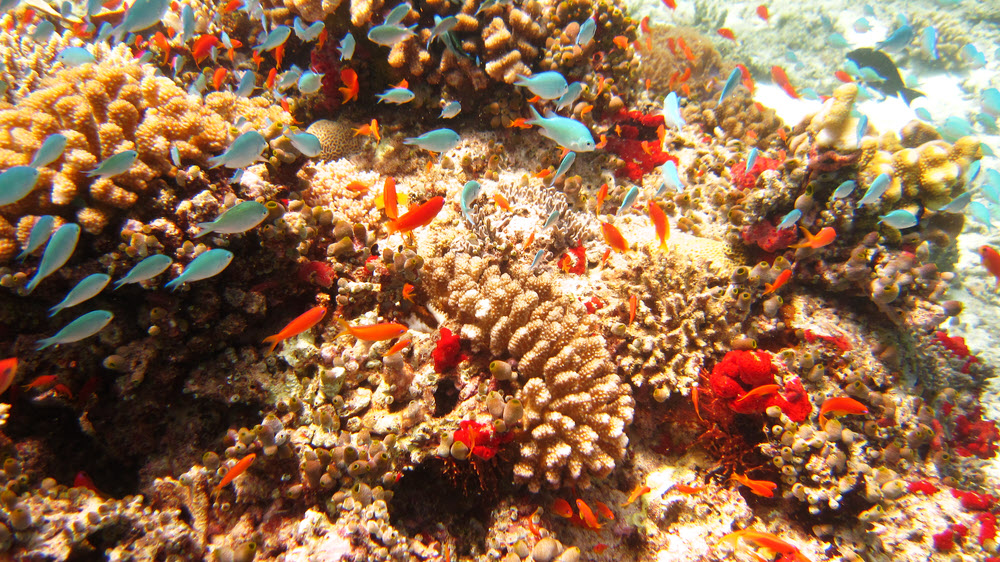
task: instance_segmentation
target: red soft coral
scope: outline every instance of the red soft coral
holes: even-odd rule
[[[479,423],[473,420],[461,420],[460,429],[455,431],[453,435],[453,440],[465,444],[473,454],[485,460],[489,460],[497,454],[501,445],[508,442],[514,437],[511,432],[496,433],[491,425]]]
[[[733,184],[740,189],[745,191],[754,187],[759,176],[763,171],[775,169],[781,165],[782,160],[778,159],[770,159],[759,155],[749,173],[746,169],[746,161],[735,163],[730,169],[730,174]]]
[[[996,423],[992,420],[982,420],[981,415],[981,407],[976,407],[968,414],[962,414],[956,417],[954,429],[952,433],[953,438],[950,442],[958,456],[975,456],[982,459],[994,458],[998,449],[998,442],[1000,435]]]
[[[452,334],[450,330],[442,327],[439,339],[432,353],[432,357],[434,361],[434,368],[436,373],[443,373],[455,367],[462,361],[468,358],[461,350],[460,337]]]
[[[621,111],[613,118],[617,123],[617,136],[607,136],[606,150],[617,156],[625,162],[615,173],[616,177],[627,177],[634,182],[640,182],[642,177],[668,161],[678,162],[677,158],[662,151],[657,129],[665,124],[662,115],[650,115],[635,111]]]
[[[763,221],[750,225],[744,227],[741,232],[742,240],[748,245],[756,244],[765,251],[771,253],[777,252],[786,248],[797,240],[797,233],[795,228],[790,228],[779,230],[768,220]]]
[[[782,393],[774,393],[744,398],[751,390],[764,385],[774,384],[776,371],[770,354],[764,351],[754,351],[736,350],[726,354],[713,370],[709,378],[709,385],[714,396],[718,398],[728,400],[727,405],[733,412],[747,414],[763,413],[769,406],[777,406],[793,421],[800,422],[806,420],[813,409],[800,379],[795,378],[786,383]]]

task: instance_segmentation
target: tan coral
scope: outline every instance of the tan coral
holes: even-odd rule
[[[806,129],[814,139],[814,144],[816,148],[824,150],[831,149],[844,152],[858,149],[857,136],[858,118],[852,117],[851,112],[854,106],[858,91],[857,85],[853,83],[846,83],[837,87],[834,91],[832,97],[825,102],[820,110],[813,118]]]

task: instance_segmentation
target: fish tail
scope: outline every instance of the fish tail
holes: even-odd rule
[[[908,105],[915,99],[919,97],[924,97],[925,95],[918,91],[912,89],[902,88],[900,91],[900,95]]]
[[[27,284],[25,288],[26,290],[26,294],[30,294],[37,286],[40,281],[37,277],[35,277]]]
[[[532,121],[526,121],[527,124],[534,125],[540,124],[543,120],[543,118],[535,108],[535,107],[529,104],[529,108],[532,113],[533,117]]]
[[[42,350],[54,344],[51,338],[45,338],[35,343],[41,344],[36,348],[36,352]]]
[[[203,223],[198,223],[196,226],[201,229],[193,238],[199,238],[212,232],[212,227],[215,222],[205,222]]]
[[[268,354],[273,353],[277,345],[280,341],[277,334],[272,336],[265,338],[262,343],[269,343],[271,344],[267,352]]]
[[[386,225],[386,229],[388,234],[392,234],[398,231],[399,229],[397,224],[397,221],[393,220],[395,221],[389,221]]]
[[[50,318],[56,315],[62,309],[57,305],[50,308],[50,312],[49,316]]]
[[[169,289],[174,292],[182,283],[181,281],[181,277],[178,277],[164,285],[164,289]]]

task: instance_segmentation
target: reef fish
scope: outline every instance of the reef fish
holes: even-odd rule
[[[16,259],[21,260],[35,251],[48,241],[51,235],[55,220],[53,216],[49,215],[45,215],[38,218],[32,228],[29,235],[28,243]]]
[[[895,64],[886,54],[871,48],[860,48],[847,53],[846,57],[855,63],[864,74],[865,69],[870,69],[876,73],[875,80],[870,80],[871,86],[886,96],[897,95],[908,104],[915,98],[925,95],[918,91],[906,88],[904,83]]]
[[[367,35],[368,39],[377,44],[390,47],[414,35],[413,27],[405,27],[398,25],[384,24],[371,28]]]
[[[254,462],[256,456],[255,452],[245,456],[226,472],[219,484],[213,489],[213,494],[218,494],[221,490],[224,487],[230,483],[237,477],[246,471],[250,465]]]
[[[802,216],[802,211],[798,209],[794,209],[785,215],[776,227],[777,230],[781,230],[789,228],[793,228]]]
[[[415,95],[412,91],[407,88],[390,88],[381,94],[377,94],[378,103],[383,103],[403,104],[413,100]]]
[[[67,294],[64,299],[50,309],[50,317],[55,315],[63,309],[72,307],[82,303],[97,295],[107,286],[110,281],[110,276],[103,273],[96,273],[88,276],[77,283]]]
[[[254,201],[244,201],[227,210],[214,221],[200,223],[196,225],[201,229],[193,238],[197,238],[213,232],[225,234],[233,234],[245,232],[259,225],[267,216],[269,212],[265,205]]]
[[[865,115],[861,115],[861,117],[859,118],[856,130],[856,144],[860,147],[863,138],[867,130],[868,126],[868,117]]]
[[[878,223],[884,223],[897,229],[904,229],[913,227],[918,224],[918,218],[910,211],[903,209],[897,209],[885,215],[880,215]]]
[[[460,137],[455,131],[445,128],[430,131],[417,137],[403,139],[403,144],[410,145],[414,145],[426,150],[437,153],[445,152],[455,147],[460,142]]]
[[[326,306],[316,306],[297,317],[291,321],[281,330],[277,333],[264,339],[262,343],[271,343],[268,353],[273,352],[279,342],[300,334],[310,329],[323,319],[327,311]]]
[[[747,159],[745,165],[745,170],[751,170],[753,169],[759,155],[759,150],[755,147],[753,147],[748,154]]]
[[[550,185],[553,185],[557,180],[559,178],[566,174],[575,161],[576,157],[576,152],[568,152],[563,158],[551,180]]]
[[[470,180],[464,186],[460,198],[460,204],[461,210],[466,219],[471,223],[472,221],[469,207],[474,200],[478,197],[481,192],[482,186],[478,181]]]
[[[87,176],[91,177],[96,176],[105,179],[121,174],[129,170],[138,158],[138,153],[134,150],[127,150],[118,153],[106,159],[96,168],[87,172]]]
[[[74,223],[62,225],[49,239],[39,266],[34,276],[25,288],[27,293],[31,293],[41,281],[56,271],[67,262],[75,250],[80,235],[80,226]]]
[[[398,219],[398,196],[395,188],[396,184],[394,177],[388,177],[384,182],[382,199],[385,212],[390,219]]]
[[[307,157],[315,157],[322,153],[322,145],[318,137],[311,133],[299,132],[285,133],[285,135],[289,140],[293,147]]]
[[[679,129],[686,123],[680,112],[678,98],[676,92],[671,92],[664,98],[662,114],[666,126],[670,128]]]
[[[866,414],[869,410],[865,405],[850,397],[836,397],[825,400],[820,408],[819,417],[820,427],[825,429],[826,421],[826,414]]]
[[[540,262],[545,253],[545,249],[539,249],[536,253],[529,267],[529,270],[534,269]]]
[[[384,25],[399,25],[412,9],[412,5],[407,2],[404,2],[394,7],[386,17],[384,21]]]
[[[660,168],[662,184],[655,195],[659,196],[669,187],[676,191],[680,191],[683,189],[683,185],[680,179],[678,169],[676,163],[671,160],[667,160]]]
[[[544,222],[542,226],[543,230],[555,224],[558,219],[560,215],[560,210],[553,210],[548,216]]]
[[[840,199],[846,197],[851,194],[856,187],[856,182],[853,180],[846,180],[839,185],[834,191],[831,197],[835,199]]]
[[[319,34],[325,29],[325,25],[323,21],[317,21],[306,27],[300,17],[296,16],[296,17],[293,23],[293,30],[296,36],[303,42],[310,42],[318,38]]]
[[[832,227],[824,227],[815,235],[811,234],[805,227],[799,226],[807,240],[789,247],[796,248],[807,248],[817,249],[830,244],[836,239],[836,230]]]
[[[966,191],[953,199],[940,210],[944,212],[957,213],[963,213],[972,200],[973,195],[971,191]],[[985,193],[987,185],[983,185],[984,192]]]
[[[306,94],[312,94],[318,92],[322,84],[323,75],[310,71],[305,71],[300,76],[297,83],[297,87],[300,92]]]
[[[875,44],[875,51],[881,50],[900,51],[903,49],[912,41],[915,33],[913,27],[907,24],[899,26],[888,38]]]
[[[624,253],[631,250],[627,241],[618,229],[612,224],[605,222],[601,222],[601,231],[606,243],[615,251]]]
[[[858,205],[862,206],[874,203],[887,191],[891,184],[892,177],[887,173],[882,173],[875,178],[861,200],[858,201]]]
[[[458,20],[456,16],[449,16],[442,19],[438,16],[436,14],[434,18],[435,24],[431,30],[430,36],[426,43],[425,49],[429,49],[434,40],[453,30],[458,25]]]
[[[0,206],[11,204],[20,200],[32,191],[39,177],[40,173],[38,169],[30,166],[14,166],[0,174]]]
[[[984,90],[981,95],[981,101],[983,110],[989,114],[1000,118],[1000,91],[996,88],[989,88]]]
[[[988,208],[982,203],[978,201],[971,201],[967,208],[969,212],[976,221],[986,226],[991,231],[994,226],[991,220],[991,214]]]
[[[765,291],[761,294],[766,295],[775,292],[785,285],[792,275],[792,269],[784,269],[778,276],[773,283],[765,283]]]
[[[92,63],[96,61],[95,57],[85,47],[65,47],[56,57],[56,61],[62,63],[68,67],[73,67],[88,63]]]
[[[416,228],[424,226],[430,223],[442,209],[444,204],[444,198],[441,196],[437,196],[418,206],[411,207],[409,211],[401,216],[397,219],[388,223],[386,227],[388,233],[400,232],[402,233],[411,231]]]
[[[351,60],[353,56],[356,45],[356,41],[353,35],[348,31],[341,40],[337,49],[340,54],[340,60]]]
[[[222,155],[208,158],[212,168],[223,166],[230,168],[244,168],[250,166],[259,159],[263,151],[267,147],[267,142],[263,135],[255,130],[250,130],[240,135]]]
[[[451,101],[446,104],[443,108],[439,118],[450,119],[456,117],[461,111],[462,107],[460,101]]]
[[[528,88],[534,94],[545,100],[552,100],[560,98],[568,89],[568,83],[562,74],[556,71],[548,71],[535,74],[530,77],[521,76],[514,83],[514,85]]]
[[[639,187],[634,185],[633,185],[626,193],[616,213],[616,216],[621,214],[625,210],[629,209],[633,205],[637,198],[639,194]]]
[[[654,227],[655,234],[660,243],[658,248],[666,250],[667,246],[666,241],[669,237],[670,233],[670,228],[668,219],[664,211],[651,199],[648,203],[648,210],[651,222]]]
[[[592,17],[588,17],[580,26],[578,33],[575,40],[575,44],[584,47],[590,43],[594,36],[597,28],[596,22]]]
[[[265,52],[273,50],[283,45],[291,35],[292,29],[285,25],[279,25],[270,31],[265,38],[262,43],[257,46],[256,50],[260,52]]]
[[[256,87],[256,74],[252,71],[246,70],[240,78],[237,88],[235,92],[236,96],[248,97],[252,94]]]
[[[981,68],[986,65],[986,61],[985,54],[979,50],[974,44],[969,43],[962,47],[960,54],[962,58],[966,60],[971,67],[975,69]]]
[[[779,555],[779,559],[785,562],[809,562],[809,560],[800,552],[798,548],[777,536],[770,533],[751,531],[753,530],[746,529],[725,535],[719,541],[731,543],[735,547],[739,539],[743,539],[759,547],[765,548]]]
[[[579,97],[582,94],[584,85],[581,82],[575,81],[568,85],[566,92],[561,96],[558,99],[556,103],[556,109],[561,110],[571,106]]]
[[[979,253],[981,257],[981,263],[988,272],[996,278],[997,283],[997,287],[1000,287],[1000,253],[989,245],[984,245],[979,248]]]
[[[937,46],[938,36],[936,28],[932,26],[926,26],[921,32],[920,47],[922,52],[929,58],[933,60],[938,60],[939,56]]]
[[[532,105],[530,108],[534,118],[525,122],[530,125],[536,125],[540,127],[542,136],[555,141],[558,145],[575,152],[592,152],[595,148],[595,143],[589,129],[582,123],[576,120],[556,115],[550,112],[543,118]]]
[[[11,385],[15,377],[19,360],[15,357],[5,359],[0,360],[0,395],[2,395]]]
[[[137,283],[151,279],[164,272],[174,261],[168,256],[160,254],[156,254],[146,258],[133,267],[126,275],[115,283],[114,291],[126,284]]]
[[[335,339],[349,334],[360,340],[369,341],[380,341],[390,339],[401,336],[408,331],[408,327],[398,323],[381,323],[373,325],[361,326],[350,326],[342,317],[337,317],[337,321],[342,326],[342,331],[337,334]]]
[[[169,0],[135,0],[127,10],[123,21],[118,32],[135,33],[144,30],[161,22],[169,6]]]
[[[752,480],[745,475],[733,474],[731,478],[741,484],[750,488],[751,492],[762,497],[773,497],[773,491],[777,488],[777,484],[773,482],[765,480]]]
[[[740,82],[741,76],[741,71],[737,68],[731,72],[724,85],[721,91],[719,101],[718,99],[717,105],[722,103],[722,102],[734,89]]]
[[[210,278],[222,272],[231,262],[234,256],[231,252],[221,249],[212,249],[202,253],[189,263],[178,277],[163,286],[174,291],[184,284]]]
[[[114,316],[111,312],[104,310],[97,310],[85,314],[72,321],[53,336],[39,340],[37,350],[41,350],[54,345],[70,343],[78,341],[94,335],[99,332],[110,323]]]

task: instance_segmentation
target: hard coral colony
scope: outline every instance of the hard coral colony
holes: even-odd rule
[[[994,373],[999,240],[993,226],[1000,200],[997,61],[995,8],[968,0],[847,6],[834,12],[822,2],[737,6],[727,2],[494,1],[138,0],[134,2],[3,0],[0,14],[0,554],[15,560],[653,560],[997,560],[996,403],[986,390]]]

